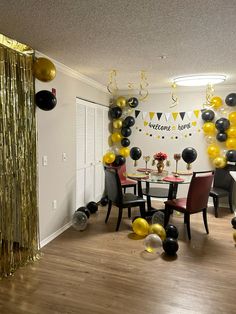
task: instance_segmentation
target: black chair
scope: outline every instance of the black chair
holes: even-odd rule
[[[129,214],[129,218],[131,214],[131,208],[134,207],[139,207],[140,211],[141,217],[145,217],[145,200],[142,198],[133,194],[128,193],[124,194],[122,192],[122,188],[119,176],[117,170],[118,169],[113,168],[105,167],[105,186],[107,195],[109,200],[108,205],[108,209],[105,221],[107,223],[111,211],[112,205],[114,205],[119,208],[118,218],[116,227],[116,231],[118,231],[122,217],[123,212],[123,208],[128,208]]]
[[[228,197],[228,199],[230,210],[233,214],[233,202],[232,198],[234,181],[233,177],[230,175],[229,171],[234,171],[236,170],[236,166],[234,165],[227,165],[225,168],[221,169],[216,169],[215,171],[213,187],[211,189],[209,196],[213,197],[213,201],[215,212],[215,217],[218,217],[219,199],[220,198],[224,197]]]

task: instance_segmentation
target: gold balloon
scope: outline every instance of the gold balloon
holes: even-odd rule
[[[44,82],[48,82],[54,79],[56,75],[56,69],[54,65],[49,59],[40,57],[35,60],[33,66],[33,72],[35,77],[39,80]]]
[[[127,147],[122,147],[122,149],[121,147],[119,151],[120,155],[122,155],[124,157],[128,157],[130,154],[130,149]]]
[[[204,123],[202,128],[205,134],[210,135],[214,134],[216,131],[215,124],[211,122],[207,122],[205,123]]]
[[[227,148],[230,149],[236,149],[236,138],[228,138],[225,143]]]
[[[210,158],[215,158],[219,156],[220,154],[220,150],[219,146],[215,144],[212,144],[208,146],[207,151],[208,154]]]
[[[226,158],[224,157],[216,157],[213,161],[213,165],[217,168],[224,168],[226,166],[227,162]]]
[[[121,141],[122,137],[120,133],[116,132],[112,134],[111,137],[111,138],[113,142],[117,142]]]
[[[213,108],[216,109],[220,108],[223,104],[223,100],[219,97],[217,96],[215,96],[211,98],[210,103]]]
[[[229,138],[236,138],[236,127],[233,127],[233,126],[229,128],[226,132]]]
[[[165,230],[162,225],[158,224],[155,224],[151,225],[149,229],[149,233],[154,233],[158,235],[161,239],[163,241],[164,241],[166,237],[166,233]]]
[[[115,158],[116,157],[114,153],[109,151],[109,152],[106,153],[103,157],[103,163],[110,164],[114,162]]]
[[[141,218],[136,218],[132,224],[133,231],[138,235],[142,236],[146,236],[148,233],[149,229],[149,225],[147,221],[145,219]]]
[[[125,97],[121,96],[117,98],[116,103],[118,107],[122,108],[126,106],[126,101]]]
[[[113,127],[117,129],[120,129],[122,126],[122,120],[121,119],[117,119],[113,121]]]
[[[231,125],[236,125],[236,112],[231,112],[228,117],[229,121],[230,121]]]

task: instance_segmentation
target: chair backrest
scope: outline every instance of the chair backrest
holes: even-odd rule
[[[192,180],[191,180],[188,192],[187,201],[187,210],[192,213],[201,211],[202,209],[207,208],[209,194],[213,180],[214,176],[214,171],[205,171],[203,172],[193,172]]]
[[[126,171],[126,164],[123,164],[123,165],[117,168],[119,177],[121,181],[123,181],[127,179],[125,175]]]
[[[234,181],[233,177],[230,175],[229,171],[236,171],[236,166],[234,165],[226,165],[226,167],[222,169],[217,169],[215,170],[214,181],[213,186],[217,188],[221,188],[228,191],[231,191],[233,187]]]
[[[109,200],[116,204],[118,204],[122,203],[123,199],[122,187],[121,186],[120,180],[117,169],[113,167],[106,167],[104,168],[105,172],[105,187],[107,195]]]

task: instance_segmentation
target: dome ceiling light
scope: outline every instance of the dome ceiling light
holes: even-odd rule
[[[202,86],[213,85],[221,83],[225,81],[226,80],[226,76],[224,75],[192,75],[190,76],[183,76],[174,78],[173,81],[176,85],[181,86]]]

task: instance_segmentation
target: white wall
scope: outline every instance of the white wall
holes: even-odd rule
[[[48,241],[68,224],[75,209],[76,163],[75,118],[76,120],[76,96],[105,105],[109,105],[108,94],[104,91],[86,84],[76,77],[76,73],[65,68],[65,72],[63,67],[56,64],[57,68],[57,76],[52,82],[44,83],[36,80],[36,91],[45,90],[50,90],[56,88],[57,105],[52,111],[46,112],[37,108],[38,130],[39,193],[39,211],[40,237],[41,243],[45,244]],[[42,158],[45,154],[48,159],[48,166],[42,166]],[[54,210],[52,206],[53,199],[57,201],[57,208]],[[67,156],[67,160],[63,163],[62,158],[63,151]]]
[[[206,151],[207,145],[203,132],[193,133],[191,137],[183,138],[176,140],[171,140],[168,136],[163,140],[147,136],[135,128],[137,127],[145,130],[143,123],[144,121],[141,117],[141,112],[137,119],[134,127],[132,127],[132,134],[130,138],[131,142],[131,146],[137,146],[141,148],[143,155],[148,155],[153,156],[154,153],[159,151],[167,153],[171,162],[171,167],[166,169],[173,172],[175,168],[175,163],[173,159],[173,153],[181,153],[184,148],[189,147],[193,147],[197,150],[198,154],[197,160],[192,165],[192,170],[195,171],[208,170],[213,168],[212,164],[209,159]],[[173,108],[170,108],[171,103],[171,97],[170,93],[150,94],[147,101],[138,103],[140,104],[136,109],[147,112],[173,112],[190,111],[196,109],[201,109],[205,99],[205,91],[203,87],[202,91],[178,92],[179,104]],[[221,96],[223,100],[231,92],[235,92],[236,88],[228,87],[223,88],[221,87],[217,89],[217,85],[216,88],[215,95]],[[185,196],[188,186],[183,184],[179,189],[178,196]],[[128,170],[133,171],[134,169],[132,160],[129,157],[127,163]],[[182,159],[179,163],[179,170],[186,170],[186,165]],[[181,122],[181,120],[177,119],[175,124],[183,124],[188,122],[188,118]],[[145,165],[142,156],[138,164],[139,167],[144,167]],[[198,121],[200,128],[203,122],[201,118],[197,119],[191,119]],[[165,124],[165,119],[164,118],[160,124]],[[191,132],[198,129],[196,128],[191,128]],[[233,111],[236,109],[228,107],[228,109]],[[157,122],[153,117],[153,123],[159,123]],[[222,144],[222,149],[227,147]],[[147,117],[145,120],[150,121]],[[149,166],[151,166],[151,162],[149,162]]]

